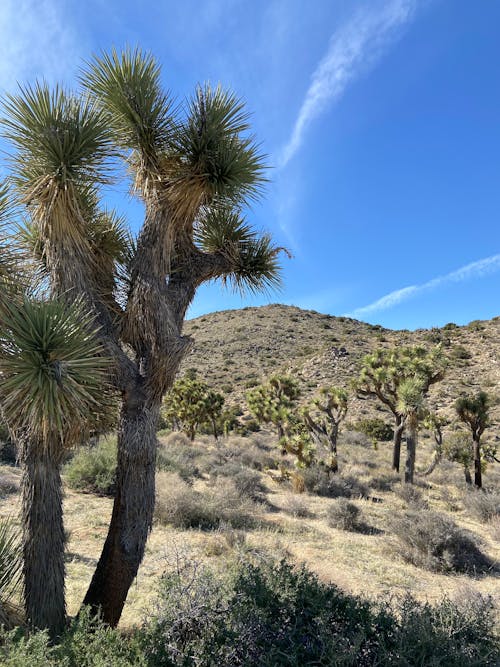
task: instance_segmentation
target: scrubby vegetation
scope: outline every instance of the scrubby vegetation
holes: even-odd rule
[[[50,646],[46,633],[36,633],[27,638],[20,632],[3,633],[0,639],[0,661],[6,667],[81,667],[85,665],[105,665],[109,667],[209,667],[216,664],[222,667],[289,667],[321,665],[350,667],[430,665],[453,667],[468,665],[495,666],[500,648],[499,639],[494,633],[494,610],[490,599],[471,595],[458,601],[447,599],[434,606],[419,602],[411,597],[388,604],[369,603],[344,593],[331,584],[323,584],[305,567],[297,568],[286,561],[255,561],[248,558],[233,562],[224,574],[181,556],[162,578],[154,611],[149,613],[142,627],[127,635],[103,626],[84,611],[65,634],[58,646]]]

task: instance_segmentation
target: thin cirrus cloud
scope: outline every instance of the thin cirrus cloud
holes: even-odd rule
[[[285,167],[302,145],[305,133],[309,125],[329,107],[340,98],[349,84],[368,69],[376,64],[388,48],[401,33],[402,29],[413,17],[416,7],[416,0],[386,0],[382,3],[371,0],[370,4],[359,10],[343,25],[333,33],[327,52],[313,73],[311,83],[307,91],[288,141],[282,151],[279,167]]]
[[[372,303],[368,305],[354,310],[347,316],[356,317],[360,317],[391,308],[424,292],[430,291],[452,283],[459,283],[483,277],[496,272],[500,270],[500,253],[492,256],[470,263],[443,276],[438,277],[419,285],[413,285],[391,292]]]
[[[65,78],[77,68],[84,43],[82,32],[70,16],[67,5],[59,0],[0,0],[0,38],[2,45],[2,57],[0,61],[0,88],[12,92],[16,91],[18,82],[22,84],[35,78],[43,78],[52,81]]]

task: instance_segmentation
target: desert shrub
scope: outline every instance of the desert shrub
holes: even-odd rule
[[[467,664],[494,666],[499,647],[499,639],[495,632],[494,609],[490,600],[483,598],[458,603],[447,599],[435,606],[408,597],[400,602],[373,604],[343,592],[334,585],[322,582],[305,567],[297,568],[286,562],[261,561],[257,563],[248,558],[240,559],[224,574],[189,560],[162,578],[156,610],[142,630],[144,651],[154,667],[210,667],[303,667],[325,665],[350,667],[427,665],[437,667],[462,667]]]
[[[63,472],[66,482],[71,488],[81,491],[103,495],[113,495],[115,490],[116,478],[117,447],[115,438],[103,438],[93,447],[82,447],[64,467]]]
[[[333,500],[327,509],[327,517],[328,525],[331,527],[342,530],[351,531],[356,530],[360,513],[360,509],[353,503],[344,498],[339,498],[334,500]]]
[[[486,523],[500,517],[500,492],[494,491],[488,492],[480,490],[469,490],[464,497],[464,505],[467,511],[480,521]]]
[[[364,434],[372,440],[385,442],[384,441],[391,441],[393,437],[393,428],[383,420],[379,418],[368,418],[360,420],[352,425],[352,428]]]
[[[8,495],[13,494],[18,492],[20,487],[19,478],[17,475],[8,470],[2,470],[0,473],[0,498]]]
[[[417,566],[437,572],[459,572],[471,574],[483,572],[492,565],[475,543],[471,535],[463,530],[454,522],[444,515],[431,511],[422,510],[418,512],[409,511],[403,514],[394,516],[389,520],[389,526],[397,540],[394,545],[395,551],[407,561]]]
[[[4,439],[0,433],[0,462],[5,463],[11,465],[15,465],[18,460],[18,452],[17,447],[14,441],[7,437]]]
[[[289,494],[285,499],[283,505],[283,510],[288,514],[296,518],[307,518],[313,516],[307,505],[302,498],[298,497],[293,494]]]
[[[452,359],[459,360],[466,360],[471,358],[472,354],[462,345],[456,345],[452,347],[450,355]]]
[[[303,479],[306,491],[312,494],[334,498],[340,497],[351,498],[367,497],[368,493],[367,486],[352,476],[347,475],[331,474],[324,466],[318,465],[314,465],[301,470],[300,474]]]
[[[367,437],[365,433],[358,431],[353,428],[351,428],[342,432],[339,437],[339,440],[344,447],[359,446],[371,446],[371,440]]]
[[[229,478],[237,491],[241,496],[250,498],[255,500],[260,498],[266,489],[262,482],[261,477],[258,472],[244,467],[237,462],[229,462],[213,469],[212,476],[215,482],[220,476]]]
[[[174,432],[158,443],[156,466],[158,471],[175,472],[185,481],[189,481],[200,475],[199,464],[199,459],[205,454],[205,450],[198,447],[189,440],[185,434],[178,432]]]
[[[409,506],[415,509],[428,509],[428,502],[423,498],[422,493],[418,488],[413,485],[409,484],[405,484],[394,490],[396,494],[404,503]]]
[[[220,481],[215,488],[209,488],[202,492],[193,489],[176,474],[168,473],[158,473],[157,478],[157,495],[155,509],[155,519],[163,524],[168,524],[180,528],[190,528],[213,529],[218,527],[222,522],[230,525],[235,528],[251,527],[255,522],[256,505],[249,498],[243,498],[229,480]]]
[[[386,492],[391,491],[396,484],[400,483],[400,478],[398,474],[394,473],[388,473],[374,476],[370,479],[370,486],[373,490]]]

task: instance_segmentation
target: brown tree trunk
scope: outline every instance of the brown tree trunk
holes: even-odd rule
[[[417,429],[412,425],[410,425],[408,434],[406,438],[407,448],[407,454],[405,468],[405,483],[413,484],[414,482],[415,459],[416,455],[417,435]]]
[[[127,595],[143,557],[147,538],[152,525],[155,496],[156,428],[161,400],[148,400],[147,391],[138,387],[139,401],[136,393],[125,397],[120,418],[118,437],[117,492],[115,499],[109,530],[100,559],[83,603],[90,606],[93,612],[101,611],[104,622],[115,627],[120,618]]]
[[[399,472],[400,468],[400,460],[401,448],[402,436],[404,428],[404,422],[403,418],[399,415],[395,415],[395,424],[393,440],[393,453],[392,468]]]
[[[40,442],[27,447],[23,457],[22,497],[24,600],[27,621],[31,627],[39,629],[48,629],[50,637],[54,638],[61,634],[65,624],[65,582],[64,549],[65,541],[63,523],[62,494],[59,458],[54,458]]]
[[[470,471],[467,467],[464,468],[465,480],[468,485],[472,485],[472,480],[471,476]]]
[[[473,447],[474,463],[474,483],[477,488],[482,488],[482,479],[481,460],[480,443],[479,438],[474,439]]]

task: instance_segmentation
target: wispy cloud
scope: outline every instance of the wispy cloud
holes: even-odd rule
[[[415,12],[416,0],[385,0],[381,3],[370,0],[370,4],[356,12],[352,18],[333,33],[327,52],[313,73],[311,83],[304,99],[289,139],[282,152],[280,166],[284,167],[301,147],[306,129],[314,119],[340,98],[349,83],[355,79],[378,61],[391,43],[400,35],[402,27],[409,22]]]
[[[84,40],[74,21],[69,18],[67,4],[58,0],[0,0],[0,41],[2,45],[2,57],[0,61],[0,88],[14,92],[17,83],[23,83],[38,78],[44,78],[50,81],[67,78],[68,73],[73,78],[79,61],[80,53],[86,50],[82,44]]]
[[[462,267],[445,275],[437,277],[419,285],[413,285],[391,292],[372,303],[368,305],[354,310],[348,315],[354,317],[361,317],[376,312],[389,309],[424,292],[431,291],[451,283],[459,283],[483,277],[490,274],[500,271],[500,253],[492,256],[473,262]]]

